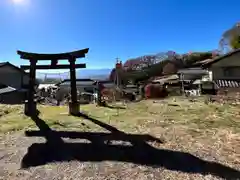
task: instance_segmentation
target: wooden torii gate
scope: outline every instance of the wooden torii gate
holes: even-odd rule
[[[21,51],[17,51],[17,54],[20,55],[21,60],[22,59],[28,60],[30,61],[30,65],[23,65],[22,64],[21,69],[25,70],[29,69],[30,70],[29,75],[30,76],[29,81],[28,93],[27,100],[25,103],[25,109],[24,111],[27,116],[35,116],[37,113],[37,107],[35,99],[35,88],[36,73],[36,69],[70,69],[71,92],[71,101],[69,104],[69,114],[72,115],[79,115],[80,105],[77,98],[76,77],[76,68],[86,68],[86,64],[75,64],[77,58],[84,58],[86,53],[88,53],[89,49],[90,48],[85,48],[87,49],[84,49],[72,52],[55,54],[42,54],[25,52]],[[51,61],[51,65],[37,65],[38,60],[39,61],[43,61],[45,60],[49,60]],[[60,60],[67,60],[69,61],[69,65],[58,64],[59,59]]]

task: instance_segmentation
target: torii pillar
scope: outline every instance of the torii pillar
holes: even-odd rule
[[[75,66],[76,58],[72,57],[68,59],[68,60],[70,64],[70,71],[71,87],[71,102],[69,102],[69,114],[74,115],[78,115],[80,110],[80,104],[77,97],[76,79],[76,73]]]

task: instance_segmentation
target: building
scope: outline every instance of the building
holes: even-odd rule
[[[240,92],[240,49],[231,52],[213,59],[209,59],[195,63],[193,68],[183,69],[178,71],[178,73],[182,82],[190,81],[190,84],[198,84],[201,89],[201,90],[208,91],[216,92],[222,94],[220,93]]]
[[[202,64],[201,67],[208,70],[211,74],[211,78],[214,84],[214,88],[217,89],[218,93],[224,93],[229,92],[227,93],[236,92],[240,92],[240,48],[236,50],[231,52],[224,55],[208,61]]]
[[[183,93],[186,89],[187,90],[191,91],[194,90],[198,91],[198,93],[202,92],[204,88],[204,92],[205,91],[209,89],[212,90],[213,88],[212,82],[211,78],[209,78],[211,73],[207,69],[203,69],[200,67],[194,67],[192,68],[179,69],[178,73],[181,84],[182,90]],[[210,80],[210,87],[208,84],[206,87],[207,82],[209,82]]]
[[[23,89],[16,89],[12,87],[2,84],[0,84],[0,103],[3,104],[19,104],[23,103],[26,98],[26,94],[27,90]]]
[[[90,79],[78,79],[76,82],[76,86],[78,91],[81,92],[90,92],[88,91],[93,92],[94,90],[95,87],[96,89],[96,85],[94,85],[94,81]],[[60,90],[64,90],[70,92],[71,88],[71,82],[68,78],[67,80],[62,81],[59,85]]]
[[[97,86],[96,82],[99,80],[85,79],[77,79],[76,82],[76,86],[79,92],[88,92],[92,93],[96,90]],[[61,90],[65,90],[70,91],[71,87],[71,83],[69,79],[63,81],[57,86],[59,86]],[[99,82],[105,86],[103,87],[110,88],[115,86],[114,83],[113,83],[109,81],[104,81],[100,80]]]
[[[4,63],[0,63],[0,83],[12,87],[16,89],[21,89],[25,86],[27,86],[29,79],[28,73],[27,73],[18,67],[8,62],[2,62]]]
[[[202,68],[207,69],[210,71],[212,71],[212,76],[213,80],[240,80],[240,49],[238,49],[222,56],[218,57],[214,59],[211,59],[202,64],[201,65]]]
[[[29,79],[28,73],[25,72],[19,68],[8,62],[2,62],[4,63],[0,63],[0,103],[9,104],[19,104],[23,103],[26,98],[26,94],[27,90],[23,88],[26,87],[27,87]]]

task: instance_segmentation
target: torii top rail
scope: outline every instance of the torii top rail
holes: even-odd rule
[[[80,50],[71,52],[55,54],[45,54],[33,53],[21,51],[17,51],[17,54],[21,56],[20,57],[21,59],[25,59],[30,61],[30,65],[24,65],[20,67],[24,70],[28,69],[30,70],[29,74],[30,76],[29,81],[29,85],[28,100],[26,105],[25,103],[25,114],[31,116],[36,115],[36,104],[34,100],[35,91],[34,88],[35,81],[36,75],[36,69],[70,69],[71,89],[71,102],[69,105],[69,113],[73,115],[77,115],[79,112],[79,104],[77,100],[76,76],[75,68],[86,68],[86,64],[75,64],[77,58],[84,58],[87,53],[88,53],[89,49],[90,48],[88,48]],[[42,61],[43,60],[51,60],[51,65],[37,65],[38,60]],[[58,65],[58,60],[67,60],[69,61],[69,65]]]
[[[84,58],[85,56],[85,54],[87,54],[89,50],[89,48],[85,48],[87,49],[84,49],[76,51],[64,53],[52,54],[45,54],[33,53],[21,51],[17,51],[18,55],[20,55],[20,58],[23,59],[32,60],[30,59],[45,60],[64,60],[72,58],[78,59],[76,58]]]

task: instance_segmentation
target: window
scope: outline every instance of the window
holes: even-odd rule
[[[223,68],[223,72],[224,76],[228,77],[231,76],[231,68]]]
[[[223,75],[226,77],[240,77],[240,67],[224,67],[223,70]]]

